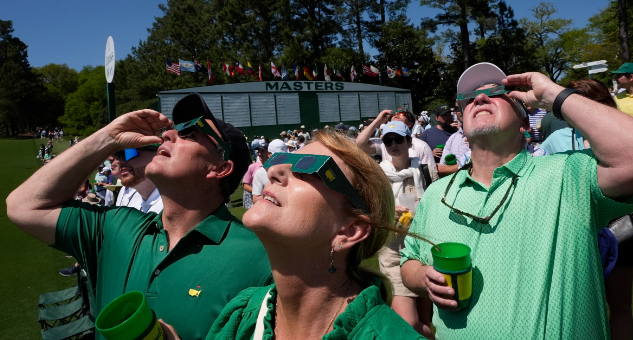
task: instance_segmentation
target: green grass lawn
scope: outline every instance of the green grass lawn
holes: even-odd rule
[[[0,152],[5,161],[0,163],[0,242],[0,339],[34,339],[41,338],[39,325],[36,321],[38,317],[38,299],[40,294],[71,287],[76,284],[76,277],[63,277],[58,273],[59,269],[73,265],[74,259],[65,258],[65,254],[51,248],[33,238],[16,228],[6,217],[6,200],[7,195],[40,167],[40,162],[36,157],[39,147],[40,139],[0,140]],[[68,148],[68,141],[54,143],[53,153],[57,154]]]

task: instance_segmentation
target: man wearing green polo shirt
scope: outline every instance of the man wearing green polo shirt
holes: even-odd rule
[[[633,116],[633,63],[624,63],[618,70],[610,72],[617,77],[616,79],[621,87],[625,90],[617,94],[614,98],[619,110],[623,111],[627,114]]]
[[[470,246],[473,267],[472,296],[468,306],[460,310],[444,277],[434,269],[429,245],[409,237],[405,239],[401,268],[404,284],[413,291],[428,296],[434,303],[433,323],[437,330],[437,337],[444,339],[608,339],[609,335],[602,270],[597,245],[597,233],[612,219],[632,211],[633,179],[633,150],[627,145],[633,145],[633,118],[563,88],[538,72],[507,76],[493,64],[481,63],[465,70],[458,83],[458,100],[463,113],[464,133],[471,146],[471,163],[455,174],[442,179],[428,188],[420,204],[411,230],[437,243],[458,242]],[[524,131],[530,127],[524,108],[515,99],[530,106],[551,110],[581,131],[593,146],[591,150],[534,158],[524,151]],[[502,85],[528,88],[528,92],[510,91]],[[593,119],[598,112],[600,120]],[[614,135],[620,139],[614,144]]]
[[[94,291],[95,310],[98,314],[109,302],[129,291],[143,292],[167,332],[176,333],[183,339],[204,339],[215,319],[224,306],[242,290],[254,286],[264,286],[271,283],[271,271],[265,250],[255,235],[227,210],[225,203],[239,184],[250,162],[250,155],[241,132],[231,125],[215,119],[200,96],[194,93],[180,100],[173,109],[174,124],[202,117],[197,124],[182,130],[168,130],[158,137],[162,131],[172,126],[172,122],[162,114],[151,110],[140,110],[121,116],[77,145],[55,158],[56,172],[44,176],[38,172],[7,197],[8,216],[17,226],[44,242],[75,257],[87,271]],[[154,143],[162,143],[156,155],[146,168],[146,174],[160,191],[164,205],[163,213],[144,213],[127,207],[104,208],[71,201],[76,189],[99,163],[118,150],[135,148]]]

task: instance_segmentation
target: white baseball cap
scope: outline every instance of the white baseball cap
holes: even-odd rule
[[[300,129],[301,127],[301,129],[305,129],[305,125],[301,125]]]
[[[279,139],[274,139],[276,140],[271,141],[268,146],[268,152],[274,154],[278,152],[288,152],[287,146],[286,145],[283,141]]]
[[[506,78],[506,74],[498,67],[491,63],[483,62],[474,65],[465,70],[460,77],[457,86],[457,95],[474,90],[484,84],[495,83],[501,84],[502,80]],[[467,102],[467,100],[462,100],[459,105],[463,108]]]

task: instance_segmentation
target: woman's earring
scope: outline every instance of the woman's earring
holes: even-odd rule
[[[343,248],[342,247],[341,245],[338,245],[338,248],[339,250]]]
[[[331,248],[330,256],[330,260],[331,264],[329,270],[330,273],[333,274],[335,273],[337,269],[333,266],[333,256],[334,248]]]

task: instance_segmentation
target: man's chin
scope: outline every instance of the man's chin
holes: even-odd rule
[[[145,177],[136,177],[131,175],[127,175],[122,178],[121,181],[122,184],[127,187],[133,187],[139,184],[145,180]]]

